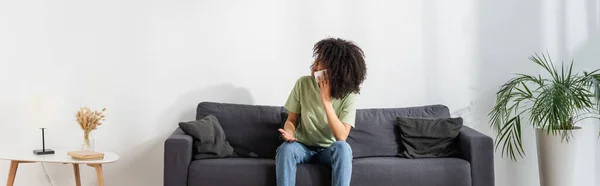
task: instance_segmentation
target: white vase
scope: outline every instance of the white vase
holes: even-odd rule
[[[575,127],[575,129],[565,132],[567,133],[561,131],[554,135],[552,134],[548,135],[546,129],[537,128],[536,131],[537,145],[538,163],[540,183],[541,186],[572,186],[576,185],[576,178],[577,174],[576,167],[576,162],[579,151],[579,146],[582,140],[582,131],[581,127]],[[570,135],[568,142],[564,140],[562,136],[565,135]]]

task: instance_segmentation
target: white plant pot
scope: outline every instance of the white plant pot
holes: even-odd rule
[[[561,134],[551,135],[553,134],[548,135],[545,129],[536,128],[538,163],[540,183],[541,186],[575,186],[577,173],[576,168],[576,161],[578,156],[580,144],[582,140],[582,131],[581,127],[577,127],[570,131],[570,140],[567,142],[562,139]]]

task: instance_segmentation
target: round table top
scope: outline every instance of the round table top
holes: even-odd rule
[[[55,150],[55,154],[43,155],[38,155],[34,154],[32,150],[27,151],[16,151],[6,152],[0,153],[0,159],[8,160],[23,161],[37,162],[60,163],[83,164],[104,164],[111,163],[116,161],[120,158],[116,153],[108,152],[104,152],[104,158],[99,160],[82,160],[74,159],[66,153],[70,151],[60,150]]]

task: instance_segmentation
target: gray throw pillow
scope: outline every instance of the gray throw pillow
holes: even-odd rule
[[[459,153],[455,140],[458,135],[463,124],[463,119],[459,117],[460,118],[416,118],[398,117],[397,120],[400,130],[400,134],[401,142],[405,150],[398,155],[400,156],[410,158],[430,158],[455,156]]]
[[[233,149],[227,141],[226,136],[217,118],[213,115],[209,115],[197,121],[181,122],[179,123],[179,127],[187,134],[193,137],[194,141],[193,144],[195,148],[195,154],[194,158],[197,159],[220,158],[229,157],[233,155]]]

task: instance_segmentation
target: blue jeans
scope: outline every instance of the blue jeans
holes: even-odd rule
[[[276,160],[276,177],[278,186],[294,186],[296,181],[296,172],[297,164],[304,163],[316,163],[331,166],[332,170],[332,186],[349,186],[350,184],[352,171],[352,151],[350,145],[347,143],[342,141],[338,141],[333,143],[330,147],[326,148],[310,147],[298,142],[285,142],[277,149]]]

